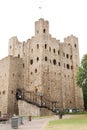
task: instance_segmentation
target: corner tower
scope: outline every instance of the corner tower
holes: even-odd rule
[[[39,19],[39,21],[36,21],[35,24],[35,36],[38,36],[45,35],[45,36],[49,34],[49,22],[44,20],[45,19],[40,18],[42,19]]]
[[[70,36],[68,36],[68,37],[64,39],[64,42],[71,45],[72,47],[72,60],[73,74],[73,83],[74,93],[73,94],[75,98],[75,107],[78,108],[83,108],[83,96],[82,89],[81,88],[77,86],[76,81],[76,77],[79,65],[80,65],[79,50],[78,38],[72,35]]]

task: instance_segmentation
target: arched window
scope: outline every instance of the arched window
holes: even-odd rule
[[[37,73],[37,69],[35,69],[35,73]]]
[[[3,91],[3,96],[5,93],[5,91]]]
[[[30,62],[30,64],[33,64],[33,59],[31,59]]]
[[[20,58],[20,54],[18,54],[18,58]]]
[[[69,69],[70,68],[68,63],[67,65],[67,69]]]
[[[74,44],[75,49],[76,48],[76,44]]]
[[[70,59],[72,59],[72,55],[70,55]]]
[[[37,44],[37,49],[39,49],[39,44]]]
[[[45,49],[47,49],[47,44],[45,44]]]
[[[56,64],[56,60],[54,58],[53,63],[55,66]]]
[[[37,61],[39,61],[39,57],[37,57]]]
[[[54,54],[55,53],[55,49],[53,49]]]
[[[71,66],[71,71],[73,68],[73,66]]]
[[[24,67],[24,62],[23,64],[23,69]]]
[[[58,63],[60,67],[60,62],[58,62]]]
[[[47,57],[45,55],[45,61],[47,61]]]
[[[60,50],[58,50],[58,56],[60,54]]]
[[[43,29],[43,33],[46,33],[46,29]]]
[[[67,53],[66,56],[67,60],[69,57],[69,55]]]

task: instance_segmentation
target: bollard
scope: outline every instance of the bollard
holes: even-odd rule
[[[29,121],[31,121],[31,116],[29,116]]]
[[[1,110],[0,112],[0,118],[1,116]]]
[[[20,125],[23,125],[23,117],[19,117],[20,119]]]
[[[62,111],[60,111],[59,114],[59,119],[62,119],[63,113],[62,115]]]

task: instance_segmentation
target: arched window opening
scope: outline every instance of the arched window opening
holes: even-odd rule
[[[60,66],[60,62],[58,62],[59,67]]]
[[[37,61],[39,61],[39,57],[37,57]]]
[[[47,57],[45,55],[45,61],[47,61]]]
[[[74,44],[75,49],[76,48],[76,44]]]
[[[19,89],[17,89],[16,92],[16,98],[17,100],[22,98],[22,91]]]
[[[69,57],[69,55],[67,53],[66,56],[67,60]]]
[[[60,52],[58,49],[58,54],[59,56]]]
[[[35,69],[35,73],[37,73],[37,69]]]
[[[45,44],[45,49],[47,49],[47,44]]]
[[[5,93],[5,91],[3,91],[3,96]]]
[[[53,63],[55,66],[56,64],[56,60],[54,58]]]
[[[35,93],[39,92],[38,91],[38,88],[35,88]]]
[[[11,90],[11,94],[13,94],[13,90]]]
[[[73,68],[73,66],[71,66],[71,71]]]
[[[72,55],[70,55],[70,59],[72,59]]]
[[[43,29],[43,33],[46,33],[46,29]]]
[[[23,69],[25,66],[23,62],[23,64]]]
[[[69,69],[70,68],[68,63],[67,65],[67,69]]]
[[[53,49],[54,54],[55,53],[55,49]]]
[[[37,44],[37,49],[39,49],[39,44]]]
[[[13,78],[15,76],[14,72],[13,74]]]
[[[30,62],[30,64],[33,64],[33,59],[31,59]]]
[[[18,54],[18,58],[20,58],[20,54]]]

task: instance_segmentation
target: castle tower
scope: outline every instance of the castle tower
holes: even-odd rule
[[[72,47],[72,65],[73,69],[72,67],[73,71],[73,85],[74,91],[75,103],[75,107],[77,108],[81,107],[79,108],[83,108],[83,98],[79,98],[82,97],[83,97],[82,89],[81,88],[77,86],[76,81],[76,76],[78,69],[79,65],[80,65],[79,50],[78,38],[72,35],[70,36],[68,36],[68,37],[64,39],[64,42],[71,45]]]
[[[46,39],[48,38],[49,28],[49,24],[46,20],[45,22],[44,19],[39,19],[39,21],[36,21],[35,24],[35,37],[32,37],[29,43],[26,43],[29,45],[29,49],[28,54],[26,58],[28,60],[26,60],[28,64],[28,76],[27,80],[28,78],[27,90],[39,93],[42,93],[43,92],[42,77],[42,70],[43,72],[42,67],[43,55],[43,51]],[[25,62],[25,59],[24,60]]]
[[[43,21],[45,20],[41,18],[41,19],[38,20],[40,21],[36,21],[35,24],[35,36],[38,36],[45,35],[45,37],[48,36],[49,32],[49,22],[47,21]]]

